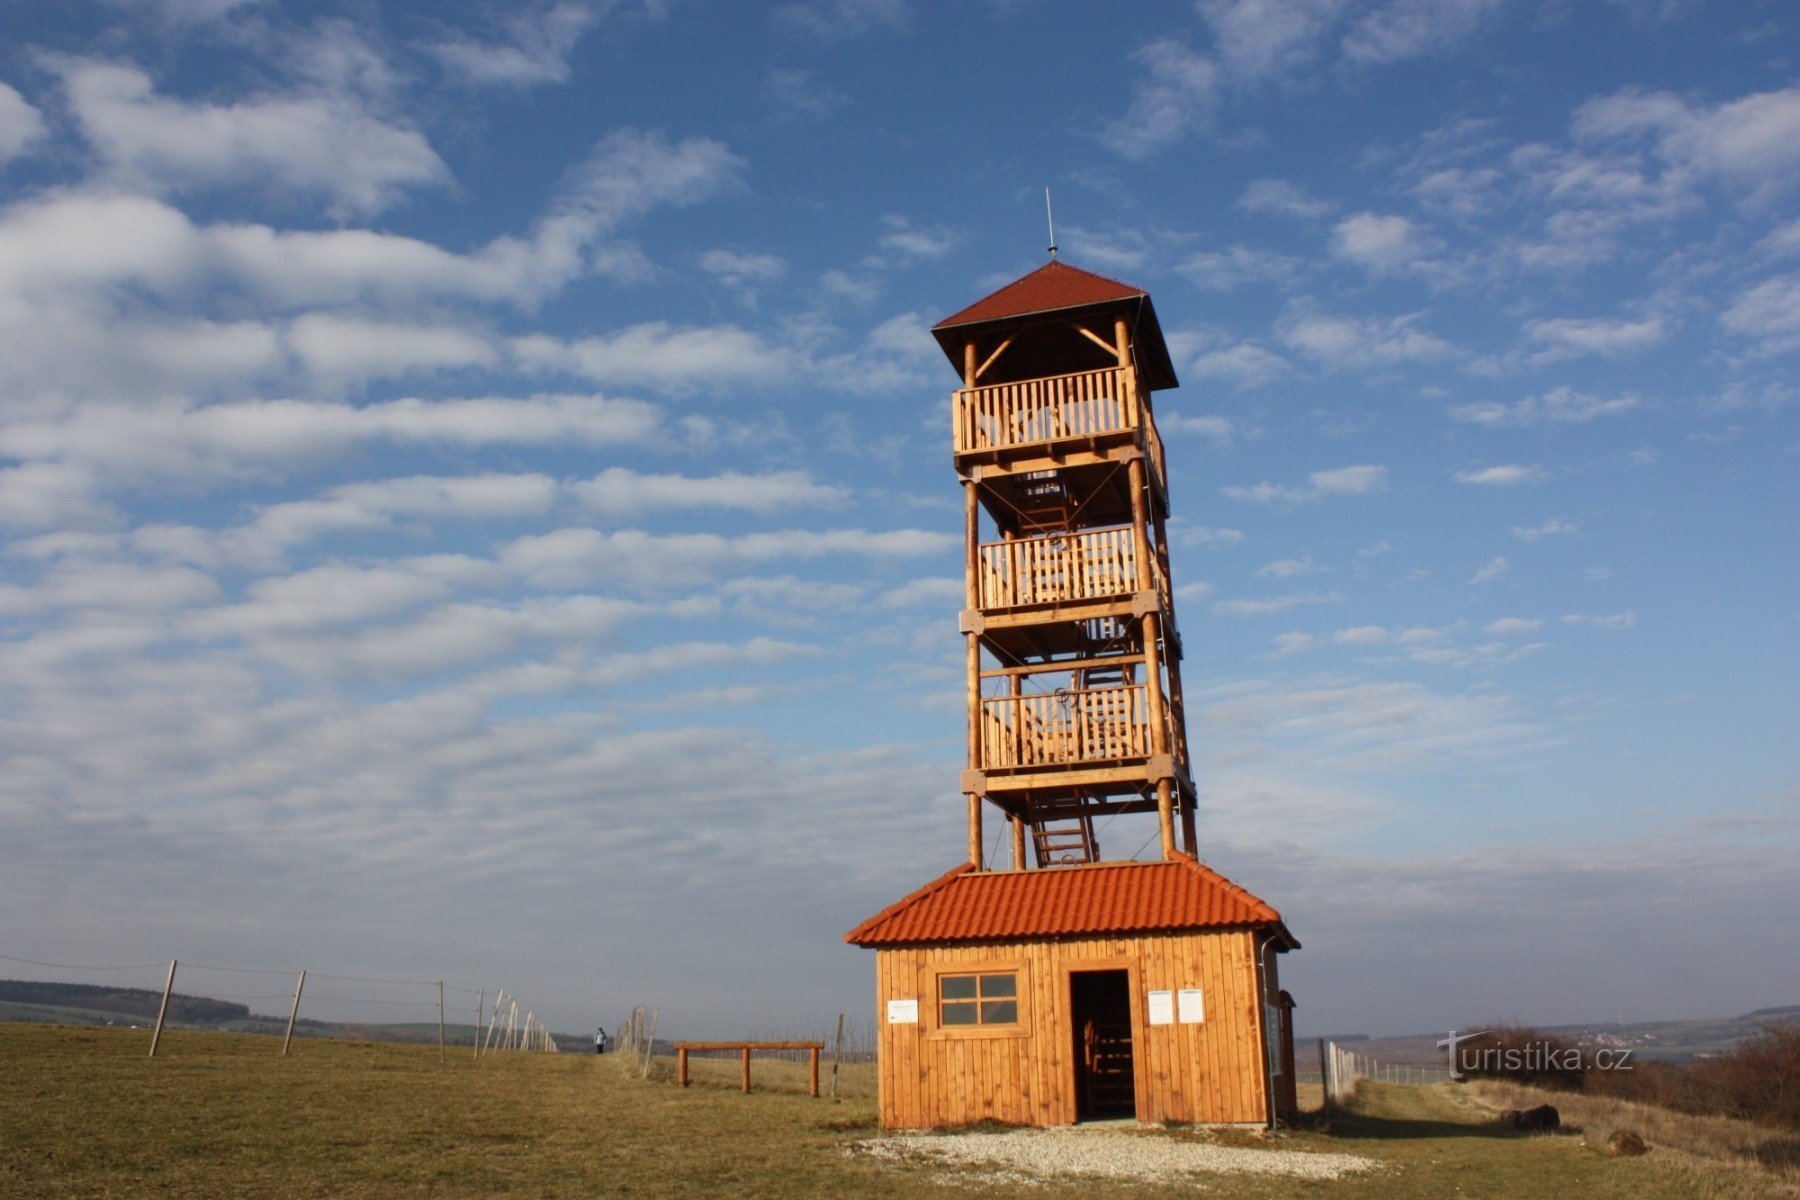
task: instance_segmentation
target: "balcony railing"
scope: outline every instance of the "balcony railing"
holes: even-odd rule
[[[1148,708],[1148,685],[1141,683],[1052,693],[990,698],[983,701],[982,766],[988,770],[1054,766],[1148,757],[1153,751],[1153,737]]]
[[[1137,430],[1140,410],[1127,371],[1117,367],[959,390],[954,397],[955,422],[954,439],[956,453],[968,453]]]
[[[985,610],[1109,597],[1136,592],[1138,576],[1133,532],[1129,527],[984,543],[980,548],[980,604]]]

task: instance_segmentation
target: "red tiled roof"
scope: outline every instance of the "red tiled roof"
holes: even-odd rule
[[[1183,855],[1157,863],[1119,862],[1023,871],[974,871],[966,862],[857,926],[844,939],[854,945],[873,946],[1241,927],[1274,927],[1286,948],[1299,947],[1271,906],[1190,857]]]
[[[1147,294],[1141,289],[1053,260],[939,322],[932,328],[941,329],[1112,301],[1144,298]]]

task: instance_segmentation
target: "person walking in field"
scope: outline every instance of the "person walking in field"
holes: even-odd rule
[[[595,1050],[596,1054],[604,1054],[606,1049],[607,1036],[603,1027],[598,1027],[595,1039]]]

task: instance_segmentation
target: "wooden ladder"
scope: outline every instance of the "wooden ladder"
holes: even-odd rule
[[[1034,816],[1031,823],[1037,867],[1075,865],[1099,861],[1099,850],[1091,816],[1084,809],[1068,813]]]

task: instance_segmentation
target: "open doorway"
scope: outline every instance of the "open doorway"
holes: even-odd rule
[[[1136,1113],[1129,972],[1123,969],[1072,972],[1070,982],[1074,1037],[1074,1064],[1078,1120],[1134,1117]]]

